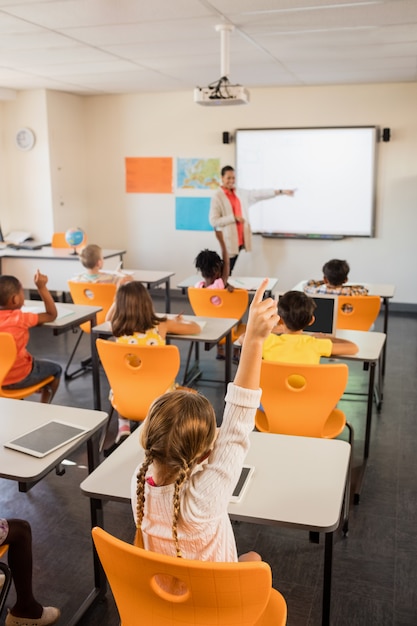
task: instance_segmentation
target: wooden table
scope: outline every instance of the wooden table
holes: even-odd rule
[[[243,521],[325,533],[325,540],[322,611],[322,624],[326,626],[330,624],[333,535],[339,524],[344,496],[350,456],[350,445],[344,441],[277,435],[254,432],[250,436],[250,448],[244,463],[255,467],[255,472],[241,501],[229,504],[229,513],[232,518]],[[143,458],[143,451],[139,446],[137,434],[133,434],[117,448],[96,470],[81,483],[81,491],[91,499],[91,525],[103,527],[104,517],[103,510],[104,502],[108,500],[130,503],[130,488],[131,478],[137,466]],[[99,595],[102,591],[102,578],[96,577],[95,593]]]

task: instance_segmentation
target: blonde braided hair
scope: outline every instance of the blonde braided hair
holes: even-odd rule
[[[177,557],[182,557],[178,537],[178,525],[180,514],[180,502],[182,490],[194,467],[204,455],[208,453],[212,446],[216,435],[216,422],[214,410],[208,399],[201,395],[182,390],[167,392],[152,404],[141,432],[141,442],[145,452],[145,459],[138,473],[137,480],[137,528],[140,529],[145,513],[145,491],[146,473],[151,463],[157,463],[159,480],[162,479],[161,485],[174,483],[172,531]]]

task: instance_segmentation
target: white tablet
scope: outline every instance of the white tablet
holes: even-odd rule
[[[254,471],[254,467],[250,466],[243,466],[240,476],[230,499],[231,502],[237,502],[241,500],[245,492],[250,479]]]
[[[41,458],[72,441],[78,437],[88,432],[88,429],[64,422],[60,421],[54,420],[30,431],[8,442],[4,443],[4,447],[10,448],[36,457]]]

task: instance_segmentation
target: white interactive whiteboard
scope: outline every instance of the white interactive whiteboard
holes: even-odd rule
[[[255,204],[250,209],[250,219],[252,232],[272,237],[336,238],[346,236],[373,237],[374,231],[377,127],[335,127],[327,128],[247,129],[236,130],[236,164],[237,186],[246,189],[280,188],[296,190],[294,197],[282,196]]]

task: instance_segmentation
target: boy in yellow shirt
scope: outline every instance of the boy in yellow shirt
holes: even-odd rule
[[[262,356],[263,360],[304,364],[319,364],[321,356],[355,355],[358,351],[357,345],[350,341],[327,336],[320,333],[310,335],[302,332],[314,322],[314,311],[316,307],[314,300],[301,291],[289,291],[280,297],[278,304],[279,323],[263,344]]]

